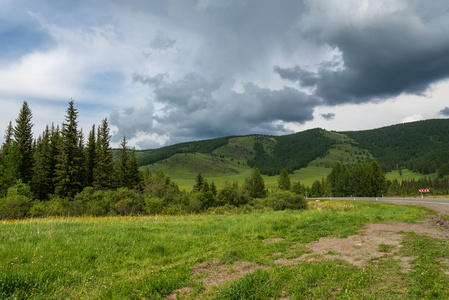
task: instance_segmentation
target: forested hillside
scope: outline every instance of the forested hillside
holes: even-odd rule
[[[274,137],[276,142],[271,152],[265,151],[260,140],[254,144],[254,158],[248,161],[248,165],[252,167],[256,167],[260,170],[262,174],[269,175],[278,175],[285,168],[290,174],[295,170],[306,167],[308,163],[318,157],[324,156],[328,151],[330,147],[336,143],[336,141],[324,135],[322,129],[314,129],[289,135]]]
[[[286,169],[289,173],[305,167],[315,159],[326,156],[330,150],[344,143],[347,152],[363,153],[370,153],[370,160],[376,160],[382,169],[387,172],[393,170],[406,168],[421,174],[431,174],[436,173],[441,177],[449,174],[449,119],[437,119],[394,125],[378,129],[359,131],[337,132],[329,132],[318,128],[283,136],[270,136],[258,135],[225,137],[208,140],[183,143],[152,150],[139,151],[137,155],[140,167],[160,162],[179,153],[199,153],[218,156],[229,161],[236,158],[242,163],[251,167],[256,167],[265,175],[279,175],[282,169]],[[346,157],[346,161],[336,158],[328,167],[337,162],[352,165],[361,161]]]
[[[449,174],[449,119],[436,119],[395,125],[377,129],[361,131],[343,132],[347,135],[357,141],[360,147],[367,149],[374,155],[375,159],[386,172],[398,168],[406,168],[422,174],[426,174],[437,173],[441,177]]]

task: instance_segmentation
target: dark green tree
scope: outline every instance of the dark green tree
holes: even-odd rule
[[[98,189],[107,189],[112,187],[114,180],[113,176],[114,172],[113,157],[112,153],[109,148],[110,138],[110,131],[107,119],[105,117],[102,121],[102,125],[98,128],[96,149],[97,151],[96,153],[97,163],[94,170],[93,186]]]
[[[372,192],[372,196],[374,196],[378,197],[383,195],[386,191],[386,177],[384,173],[376,161],[372,161],[369,166],[370,168],[371,180]]]
[[[17,143],[13,142],[8,152],[8,154],[4,157],[2,166],[0,164],[0,198],[6,195],[8,189],[12,186],[19,180],[20,176],[20,169],[22,160],[20,151]]]
[[[267,196],[267,190],[265,189],[265,185],[264,180],[258,168],[253,168],[250,173],[249,175],[245,180],[245,184],[244,186],[248,193],[250,197],[255,198],[263,198]]]
[[[37,139],[34,151],[34,159],[33,176],[31,182],[31,190],[35,197],[41,200],[46,200],[54,191],[53,176],[54,168],[53,170],[54,164],[51,149],[51,135],[49,127],[47,126],[44,132]]]
[[[1,149],[0,160],[0,164],[2,164],[4,158],[8,153],[13,141],[13,133],[12,122],[10,121],[8,126],[5,132],[4,141],[4,142]]]
[[[86,186],[93,186],[94,176],[94,172],[96,165],[97,161],[96,142],[95,129],[95,125],[93,125],[88,137],[87,145],[85,149],[85,165],[86,163],[85,170],[85,176]]]
[[[195,181],[195,185],[193,187],[193,192],[196,192],[194,193],[201,191],[203,189],[205,180],[201,173],[201,171],[200,170],[196,177]]]
[[[128,171],[129,151],[127,147],[127,141],[125,136],[124,136],[120,144],[120,148],[116,160],[116,168],[118,184],[121,187],[128,187],[129,185],[128,181],[129,178]]]
[[[33,165],[33,135],[32,130],[33,124],[31,123],[32,115],[31,109],[29,108],[28,103],[24,101],[18,117],[15,121],[16,121],[16,125],[14,128],[14,139],[18,146],[22,159],[22,163],[20,169],[20,177],[24,183],[29,183],[32,177]]]
[[[322,183],[318,180],[317,180],[312,184],[311,191],[311,196],[314,197],[322,197],[323,195],[323,188]]]
[[[290,190],[291,186],[291,182],[289,176],[289,175],[286,169],[283,169],[278,180],[278,188],[281,190]]]
[[[63,197],[72,197],[83,188],[82,182],[80,181],[84,163],[82,149],[80,149],[80,134],[78,130],[77,111],[74,107],[74,101],[70,100],[66,115],[62,128],[57,158],[57,162],[55,168],[55,193]]]
[[[128,188],[133,188],[137,186],[143,179],[138,167],[138,164],[135,149],[134,147],[131,152],[131,156],[127,164]]]

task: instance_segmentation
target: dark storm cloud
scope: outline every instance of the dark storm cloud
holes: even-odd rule
[[[292,133],[281,122],[288,122],[303,123],[313,119],[314,108],[320,102],[315,98],[293,88],[284,87],[280,90],[273,90],[259,87],[251,83],[245,84],[243,92],[239,93],[230,90],[224,86],[224,82],[219,80],[209,80],[195,73],[191,73],[174,82],[162,82],[154,89],[155,101],[164,106],[162,114],[155,114],[149,100],[147,106],[137,109],[131,109],[113,112],[110,117],[110,124],[119,128],[118,136],[126,135],[131,137],[136,136],[140,133],[155,134],[168,137],[166,144],[231,135],[240,135],[256,133],[265,134],[281,134]],[[140,82],[151,85],[154,81],[143,78]]]
[[[444,116],[449,116],[449,107],[445,107],[444,109],[440,110],[439,114],[443,115]]]
[[[325,114],[321,114],[321,117],[328,121],[333,119],[335,118],[335,114],[333,113],[329,113]]]
[[[292,68],[282,68],[278,66],[274,66],[273,71],[278,74],[284,79],[294,82],[298,82],[301,86],[305,87],[309,87],[314,86],[317,84],[319,78],[318,77],[315,73],[305,70],[302,68],[298,66],[296,66]]]
[[[356,22],[351,14],[345,19],[345,12],[338,11],[332,12],[328,11],[329,15],[314,7],[298,22],[298,28],[303,36],[320,44],[327,45],[341,53],[343,68],[329,68],[324,64],[314,72],[308,71],[297,65],[287,68],[275,67],[274,71],[283,78],[293,82],[297,82],[304,87],[314,87],[316,96],[321,97],[326,105],[336,105],[346,103],[360,103],[379,100],[394,97],[403,93],[414,94],[422,94],[428,89],[429,85],[449,77],[449,27],[446,21],[440,21],[442,17],[449,18],[449,3],[437,2],[446,9],[438,11],[421,10],[422,7],[414,6],[422,2],[409,2],[410,7],[379,15],[375,18],[366,17]],[[431,18],[432,13],[436,21],[432,23],[424,17]],[[308,2],[313,6],[322,1]],[[341,13],[343,18],[338,18]]]
[[[431,84],[449,78],[449,14],[447,1],[434,1],[431,10],[423,1],[392,1],[381,5],[374,1],[345,1],[339,2],[319,1],[200,1],[169,1],[169,5],[163,7],[163,13],[152,11],[151,5],[141,8],[161,17],[168,26],[147,39],[151,49],[163,59],[164,50],[178,56],[175,63],[164,69],[162,61],[154,71],[150,67],[147,74],[141,69],[133,74],[132,81],[148,87],[147,105],[130,113],[115,110],[111,116],[111,123],[119,128],[120,133],[127,132],[136,136],[142,133],[164,136],[167,144],[190,140],[249,133],[280,134],[290,133],[284,123],[302,124],[313,119],[314,108],[321,105],[359,104],[393,98],[401,94],[424,94]],[[297,84],[297,88],[272,85],[272,76]],[[320,115],[326,120],[334,120],[335,114],[329,113]],[[243,90],[235,93],[234,84],[237,80]],[[265,72],[260,78],[252,78],[258,71]],[[147,60],[155,59],[153,55],[148,55]],[[141,145],[150,143],[144,140]]]

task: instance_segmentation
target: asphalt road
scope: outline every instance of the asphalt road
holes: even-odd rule
[[[334,200],[357,201],[369,201],[392,202],[390,203],[399,202],[413,202],[417,204],[418,206],[421,202],[423,204],[427,203],[442,204],[449,204],[449,199],[431,198],[399,198],[377,197],[379,198],[373,197],[323,197],[319,198],[308,198],[309,200],[311,199],[322,200],[320,199]]]

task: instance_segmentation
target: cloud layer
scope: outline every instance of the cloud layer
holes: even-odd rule
[[[323,0],[243,1],[188,0],[132,1],[79,1],[62,4],[57,1],[5,1],[0,4],[0,36],[5,43],[0,43],[0,99],[9,105],[0,115],[4,127],[18,111],[17,107],[25,99],[40,109],[45,105],[52,105],[50,114],[34,121],[41,127],[54,121],[52,115],[63,113],[62,106],[71,98],[75,98],[87,129],[108,115],[114,133],[113,142],[117,143],[125,135],[132,145],[147,148],[184,141],[240,134],[286,134],[309,123],[319,127],[322,121],[337,127],[343,114],[354,115],[340,109],[345,106],[390,103],[411,95],[421,97],[423,102],[432,101],[433,90],[449,78],[449,2],[441,0],[432,1],[398,0],[383,1],[363,0],[327,1]],[[422,118],[449,115],[447,108],[430,110],[429,105],[421,104],[427,111],[423,112],[418,101],[412,100],[417,111],[398,112],[388,123],[395,123],[418,115]]]

